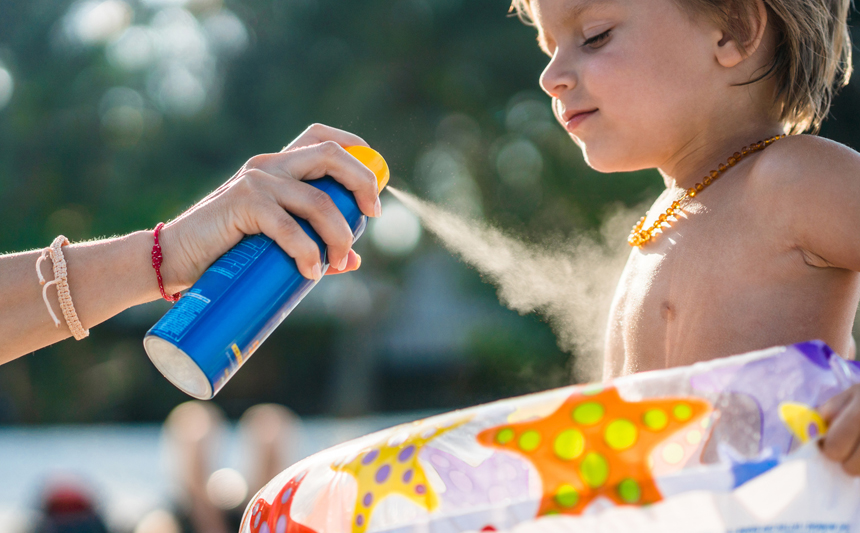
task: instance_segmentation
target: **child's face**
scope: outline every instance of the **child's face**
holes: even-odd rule
[[[696,134],[721,123],[719,118],[731,104],[719,89],[720,73],[713,51],[722,34],[716,27],[692,20],[670,0],[531,0],[533,15],[538,28],[541,45],[551,58],[539,81],[543,89],[558,100],[557,113],[574,141],[580,146],[590,166],[602,172],[626,171],[658,167],[677,155]],[[596,110],[579,122],[569,120],[574,111]],[[579,6],[588,6],[584,12],[575,14]]]

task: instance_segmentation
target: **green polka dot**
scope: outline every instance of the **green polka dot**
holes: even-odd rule
[[[676,419],[680,421],[685,421],[690,419],[692,415],[692,410],[689,405],[685,404],[677,404],[673,410],[673,414]]]
[[[584,449],[585,440],[583,435],[578,429],[570,429],[560,433],[553,443],[553,450],[558,458],[568,461],[574,459],[580,456]]]
[[[621,499],[627,503],[633,504],[638,502],[641,497],[641,489],[638,483],[633,479],[624,479],[618,486],[618,493]]]
[[[605,458],[596,452],[590,452],[585,457],[580,465],[580,473],[583,480],[587,485],[593,488],[598,488],[604,484],[609,474],[608,464]]]
[[[515,435],[514,431],[510,428],[506,428],[499,431],[496,435],[496,442],[499,444],[504,445],[508,443],[513,439]]]
[[[544,513],[546,516],[553,515],[558,515],[561,513],[557,510],[551,509],[553,510],[549,510]]]
[[[593,425],[599,422],[603,417],[604,413],[604,409],[601,404],[594,402],[590,402],[579,405],[573,412],[572,417],[578,423],[584,425]]]
[[[539,447],[541,441],[541,437],[538,432],[533,430],[529,430],[521,435],[518,442],[520,449],[527,452],[533,451]]]
[[[653,409],[646,412],[643,416],[643,422],[648,429],[655,431],[659,431],[665,428],[668,423],[668,417],[665,411],[658,409]]]
[[[579,495],[575,488],[569,484],[565,484],[560,486],[556,492],[554,499],[558,505],[565,508],[569,508],[573,507],[578,503]]]
[[[625,450],[634,445],[638,437],[638,431],[635,425],[627,419],[618,419],[613,421],[607,426],[604,434],[605,442],[613,449],[617,451]]]

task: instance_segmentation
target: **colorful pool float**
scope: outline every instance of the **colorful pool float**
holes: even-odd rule
[[[717,360],[686,367],[627,376],[608,383],[566,387],[444,414],[371,434],[308,457],[279,474],[253,498],[243,518],[242,533],[412,532],[445,533],[505,530],[540,517],[555,515],[588,515],[619,506],[645,506],[685,492],[700,490],[728,492],[782,463],[797,447],[826,433],[826,426],[814,408],[860,379],[860,366],[836,356],[824,343],[815,341]]]

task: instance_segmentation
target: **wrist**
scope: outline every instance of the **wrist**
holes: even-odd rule
[[[161,268],[163,261],[163,252],[159,237],[160,233],[164,226],[164,223],[158,223],[153,231],[153,236],[154,244],[151,252],[152,266],[155,272],[160,294],[163,299],[173,303],[177,302],[181,297],[181,292],[169,293],[165,291]]]
[[[64,247],[64,254],[68,264],[70,285],[76,301],[81,300],[85,315],[89,316],[88,308],[89,300],[105,301],[105,296],[90,297],[88,287],[97,283],[107,292],[121,294],[122,309],[155,300],[160,297],[157,282],[151,265],[152,231],[139,231],[127,235],[101,241],[77,243]],[[81,319],[85,327],[89,327],[107,318],[106,316],[94,321]]]
[[[158,239],[162,255],[162,261],[159,269],[163,283],[164,293],[169,296],[189,288],[194,282],[193,276],[183,275],[188,269],[180,268],[183,263],[182,247],[179,241],[175,226],[170,223],[165,225],[159,230]],[[156,288],[159,292],[158,296],[162,297],[157,280],[157,275],[150,258],[150,267],[151,275],[156,284]],[[150,239],[150,250],[154,249],[155,242],[154,237],[154,230],[150,230],[148,234]]]
[[[156,276],[151,263],[151,255],[153,244],[153,236],[151,230],[142,230],[130,234],[123,238],[134,251],[134,272],[136,272],[135,280],[137,280],[138,292],[142,293],[143,301],[148,302],[161,298]]]

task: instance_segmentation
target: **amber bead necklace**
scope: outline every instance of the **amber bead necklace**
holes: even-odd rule
[[[728,158],[727,164],[721,163],[716,170],[710,171],[703,181],[688,189],[680,199],[673,202],[669,208],[655,220],[652,226],[647,229],[643,229],[648,213],[634,226],[628,239],[628,243],[632,246],[640,248],[655,238],[656,232],[666,226],[672,226],[670,219],[679,220],[674,214],[681,210],[681,203],[687,198],[694,198],[715,181],[729,168],[734,166],[747,155],[761,150],[787,135],[781,134],[758,142],[743,148],[740,152],[736,152]]]

